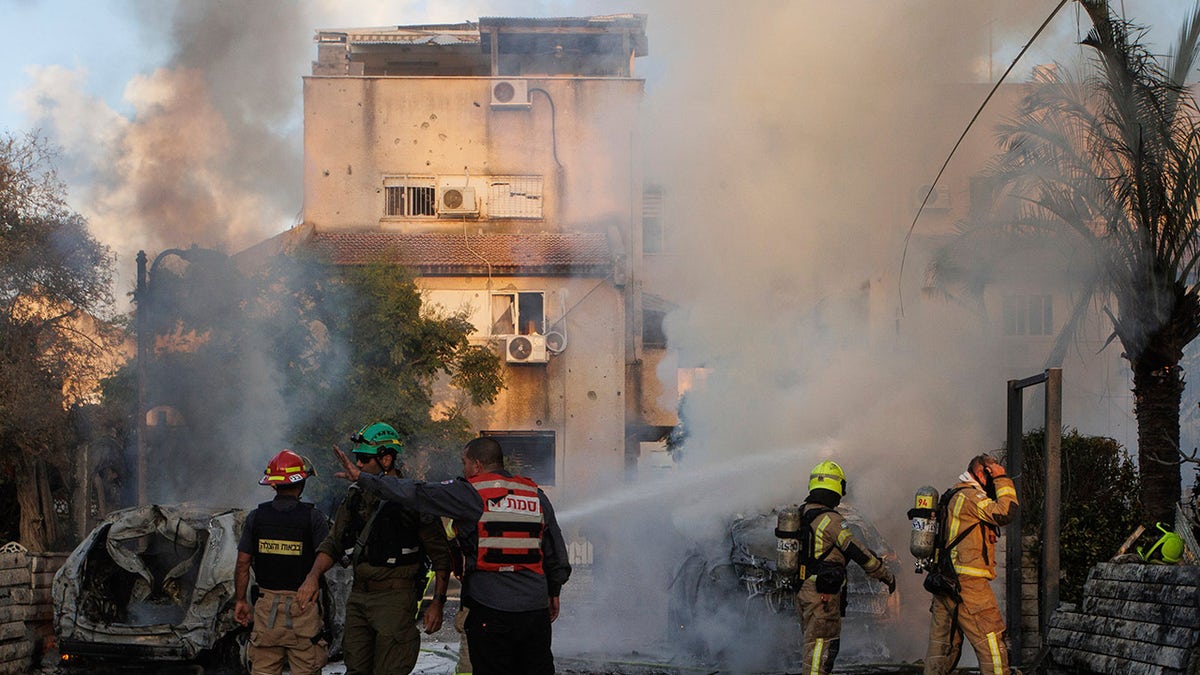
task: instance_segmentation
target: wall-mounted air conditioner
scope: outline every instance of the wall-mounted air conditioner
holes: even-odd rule
[[[437,213],[441,216],[474,215],[478,213],[478,205],[476,199],[474,187],[457,187],[443,186],[438,189]]]
[[[929,194],[928,201],[925,202],[925,209],[930,210],[947,210],[951,208],[951,194],[949,188],[942,186],[936,186],[930,194],[930,185],[924,185],[917,190],[914,194],[914,206],[919,207],[925,199],[927,194]]]
[[[522,79],[500,79],[491,81],[491,108],[496,109],[525,109],[530,108],[530,104],[527,81]]]
[[[548,353],[545,336],[534,334],[529,335],[523,335],[507,336],[505,346],[505,360],[509,363],[546,363],[548,359]]]

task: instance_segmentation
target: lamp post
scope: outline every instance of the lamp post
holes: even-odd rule
[[[172,254],[192,264],[199,258],[221,256],[219,252],[194,246],[187,249],[167,249],[158,254],[148,269],[145,251],[139,251],[137,255],[137,276],[134,299],[137,308],[136,325],[137,337],[137,422],[136,426],[137,476],[137,500],[139,505],[147,505],[147,460],[148,456],[147,435],[147,371],[151,340],[149,316],[154,311],[150,283],[163,259]]]

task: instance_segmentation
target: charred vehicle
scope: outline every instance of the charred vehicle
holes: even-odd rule
[[[55,576],[53,590],[55,634],[66,664],[118,663],[123,666],[142,664],[159,671],[166,662],[197,662],[239,673],[246,667],[245,648],[250,630],[234,621],[234,576],[238,543],[247,511],[184,504],[141,506],[115,512],[93,530],[75,550]],[[332,656],[340,645],[340,623],[349,589],[349,571],[334,567],[324,600]]]
[[[678,567],[670,587],[668,612],[673,641],[687,651],[721,660],[753,640],[750,632],[743,629],[729,631],[728,626],[752,627],[766,645],[794,644],[796,653],[779,655],[782,659],[799,658],[799,620],[795,602],[799,579],[780,570],[777,560],[779,544],[775,531],[781,508],[765,513],[737,517],[729,524],[727,540],[718,545],[696,544]],[[847,604],[842,633],[861,632],[870,637],[859,651],[864,658],[885,658],[889,655],[881,637],[899,615],[899,594],[890,594],[885,584],[869,578],[857,564],[847,564]],[[838,508],[856,538],[878,554],[894,575],[899,575],[901,566],[895,552],[872,525],[844,500]]]

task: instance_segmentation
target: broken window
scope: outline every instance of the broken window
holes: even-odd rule
[[[1012,295],[1003,297],[1002,312],[1004,336],[1048,336],[1054,333],[1052,295]]]
[[[481,436],[493,438],[500,444],[504,452],[506,468],[515,474],[523,475],[533,480],[541,486],[553,486],[555,482],[555,431],[480,431]]]
[[[541,176],[506,176],[492,178],[488,183],[487,205],[489,218],[530,218],[539,219],[543,217],[543,180]]]
[[[491,297],[492,323],[491,335],[525,335],[545,333],[544,309],[544,292],[511,292],[509,293],[493,293]]]
[[[431,177],[405,177],[388,177],[384,179],[384,194],[385,198],[384,213],[385,217],[419,217],[436,215],[436,200],[435,179]]]

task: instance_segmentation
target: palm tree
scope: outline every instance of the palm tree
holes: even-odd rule
[[[1073,308],[1047,363],[1059,365],[1087,308],[1098,304],[1112,322],[1112,340],[1119,340],[1133,376],[1143,520],[1173,522],[1173,509],[1180,496],[1180,404],[1185,382],[1179,365],[1185,348],[1200,332],[1200,112],[1185,85],[1185,77],[1195,66],[1200,39],[1200,3],[1183,24],[1175,50],[1165,58],[1150,53],[1141,42],[1144,30],[1111,13],[1106,0],[1079,0],[1095,26],[1082,43],[1094,49],[1093,71],[1084,78],[1074,78],[1055,69],[1039,69],[1013,120],[998,129],[1003,150],[988,170],[1022,204],[1014,217],[964,223],[959,237],[935,259],[929,270],[934,286],[943,290],[957,288],[977,295],[997,269],[985,263],[986,273],[964,274],[963,251],[984,255],[980,242],[1018,246],[1056,244],[1074,262],[1088,263]]]

